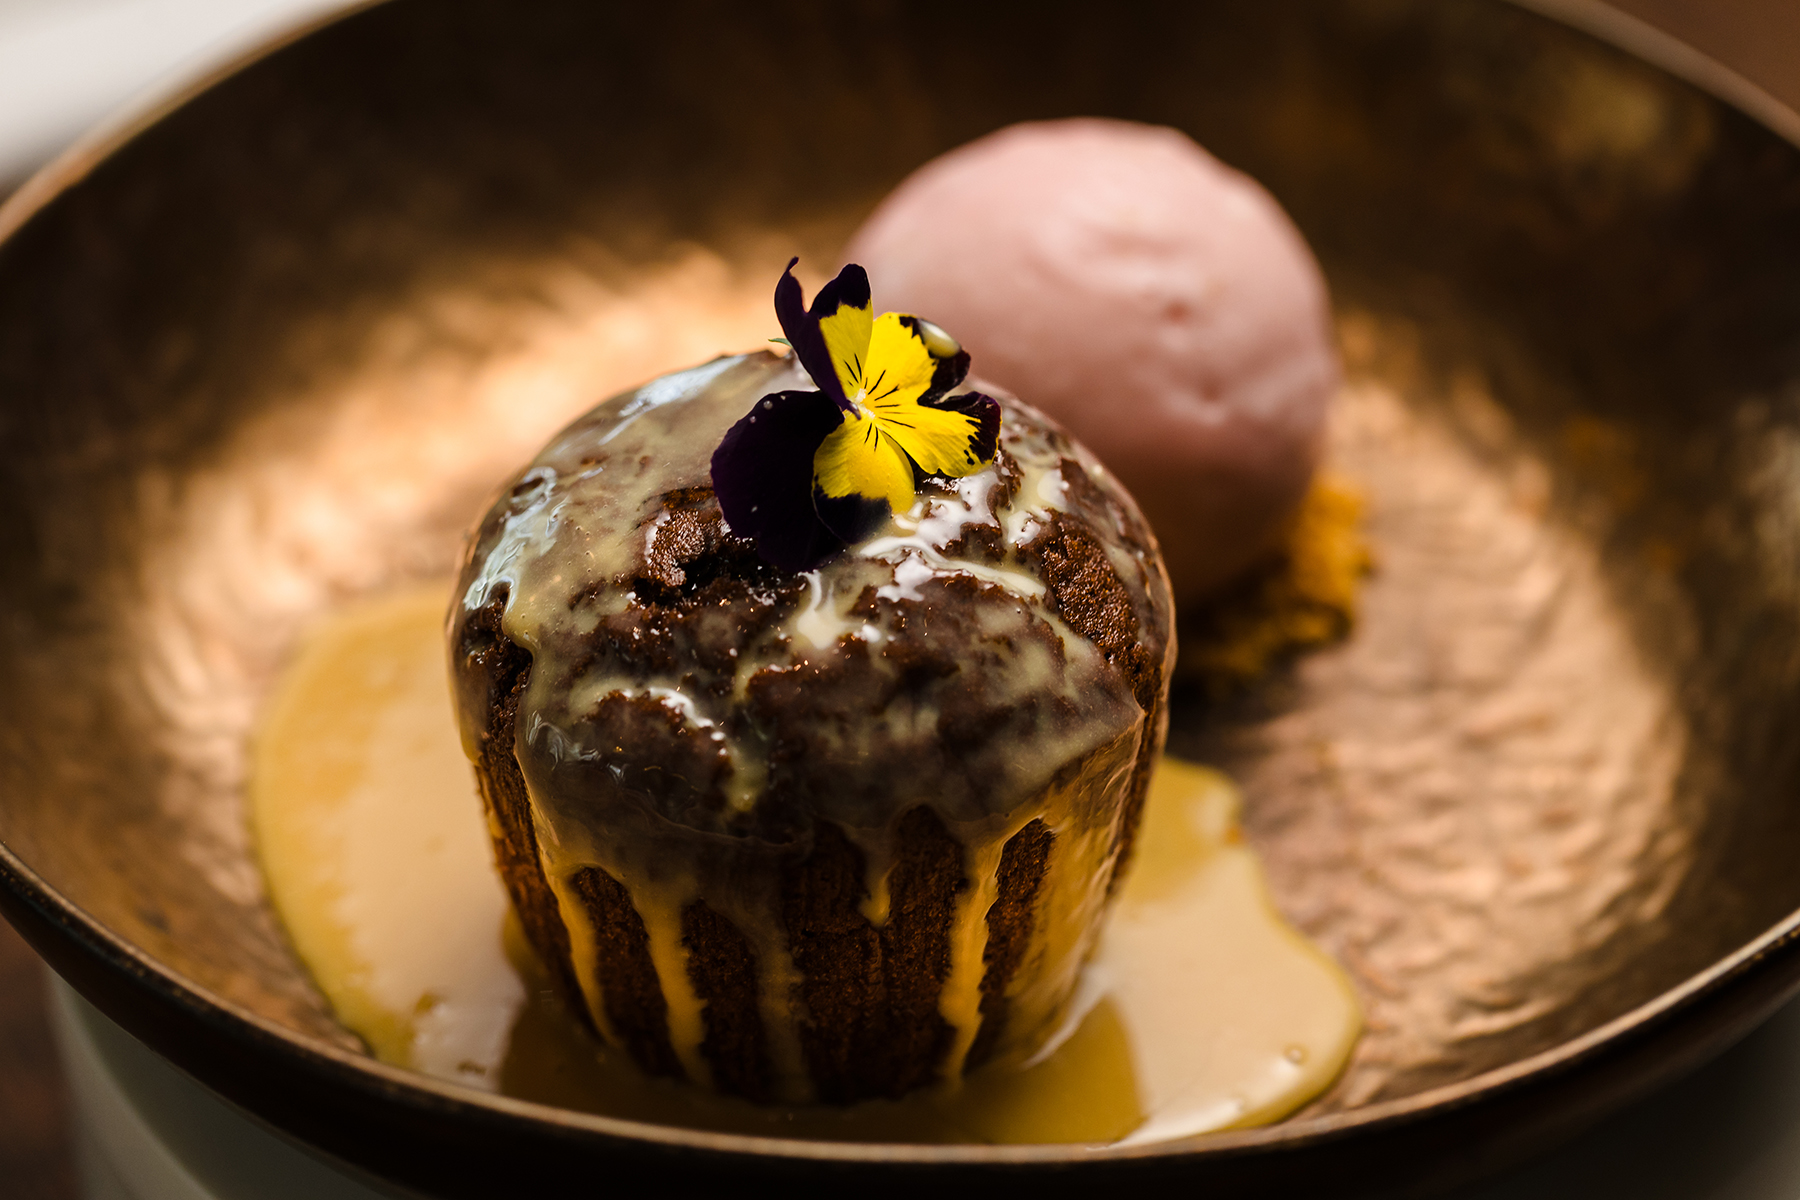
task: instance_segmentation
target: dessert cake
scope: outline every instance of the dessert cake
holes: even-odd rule
[[[894,1096],[989,1062],[1023,1060],[1056,1029],[1130,850],[1151,769],[1165,736],[1172,602],[1152,533],[1115,479],[1054,423],[1022,402],[957,391],[969,359],[929,323],[887,314],[870,326],[867,286],[850,269],[819,296],[790,356],[765,352],[719,359],[604,402],[555,438],[498,498],[473,535],[448,623],[458,719],[484,797],[500,869],[529,940],[577,1014],[646,1069],[755,1099],[847,1101]],[[824,393],[874,444],[880,419],[904,420],[850,371],[875,367],[887,336],[919,356],[915,400],[935,413],[966,413],[972,451],[939,471],[909,448],[910,493],[898,482],[810,541],[802,562],[767,523],[773,511],[734,495],[720,464],[736,444]],[[838,355],[841,378],[821,381],[821,347],[842,351],[844,316],[858,355]],[[799,289],[787,275],[784,325],[794,335]],[[836,484],[821,467],[819,512]]]

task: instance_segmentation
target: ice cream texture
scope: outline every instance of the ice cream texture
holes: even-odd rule
[[[1056,417],[1093,450],[1132,492],[1158,535],[1179,606],[1203,599],[1272,551],[1301,502],[1320,456],[1328,405],[1340,379],[1324,278],[1304,240],[1275,200],[1255,181],[1218,161],[1177,129],[1086,118],[1013,125],[950,152],[919,168],[881,204],[850,242],[845,255],[880,280],[884,303],[952,328],[988,376]]]

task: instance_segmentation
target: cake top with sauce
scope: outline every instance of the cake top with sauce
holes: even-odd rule
[[[717,359],[604,402],[559,434],[498,499],[471,540],[452,623],[492,630],[532,656],[517,714],[517,753],[535,796],[560,810],[780,845],[802,838],[816,816],[853,828],[880,829],[902,810],[926,802],[951,824],[996,817],[1049,784],[1058,767],[1162,717],[1171,603],[1153,538],[1130,498],[1098,462],[1037,411],[1003,396],[998,450],[983,468],[956,480],[922,479],[913,506],[809,572],[775,568],[725,522],[708,473],[712,450],[760,396],[809,384],[796,359],[765,352]],[[465,737],[485,727],[484,696],[458,696]]]

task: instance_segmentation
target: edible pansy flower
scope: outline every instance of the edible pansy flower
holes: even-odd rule
[[[998,403],[981,393],[948,394],[968,375],[969,356],[946,332],[919,317],[894,312],[874,316],[868,276],[861,266],[847,265],[805,308],[800,283],[790,274],[798,259],[791,260],[775,290],[775,309],[787,341],[818,388],[766,394],[726,435],[712,457],[712,481],[726,520],[735,532],[755,539],[761,557],[789,571],[810,571],[847,545],[871,535],[893,514],[911,508],[919,477],[963,477],[989,464],[996,450],[1000,416]]]

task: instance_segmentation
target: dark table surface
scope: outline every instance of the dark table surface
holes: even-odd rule
[[[73,1200],[77,1193],[67,1118],[67,1094],[56,1063],[44,1006],[45,985],[42,966],[34,954],[4,921],[0,921],[0,1195],[12,1200]]]
[[[45,1009],[43,967],[32,952],[6,924],[0,920],[0,1196],[7,1200],[73,1200],[78,1194],[68,1116],[68,1093],[57,1065]],[[1616,6],[1669,32],[1731,66],[1791,106],[1800,108],[1800,0],[1616,0]]]

